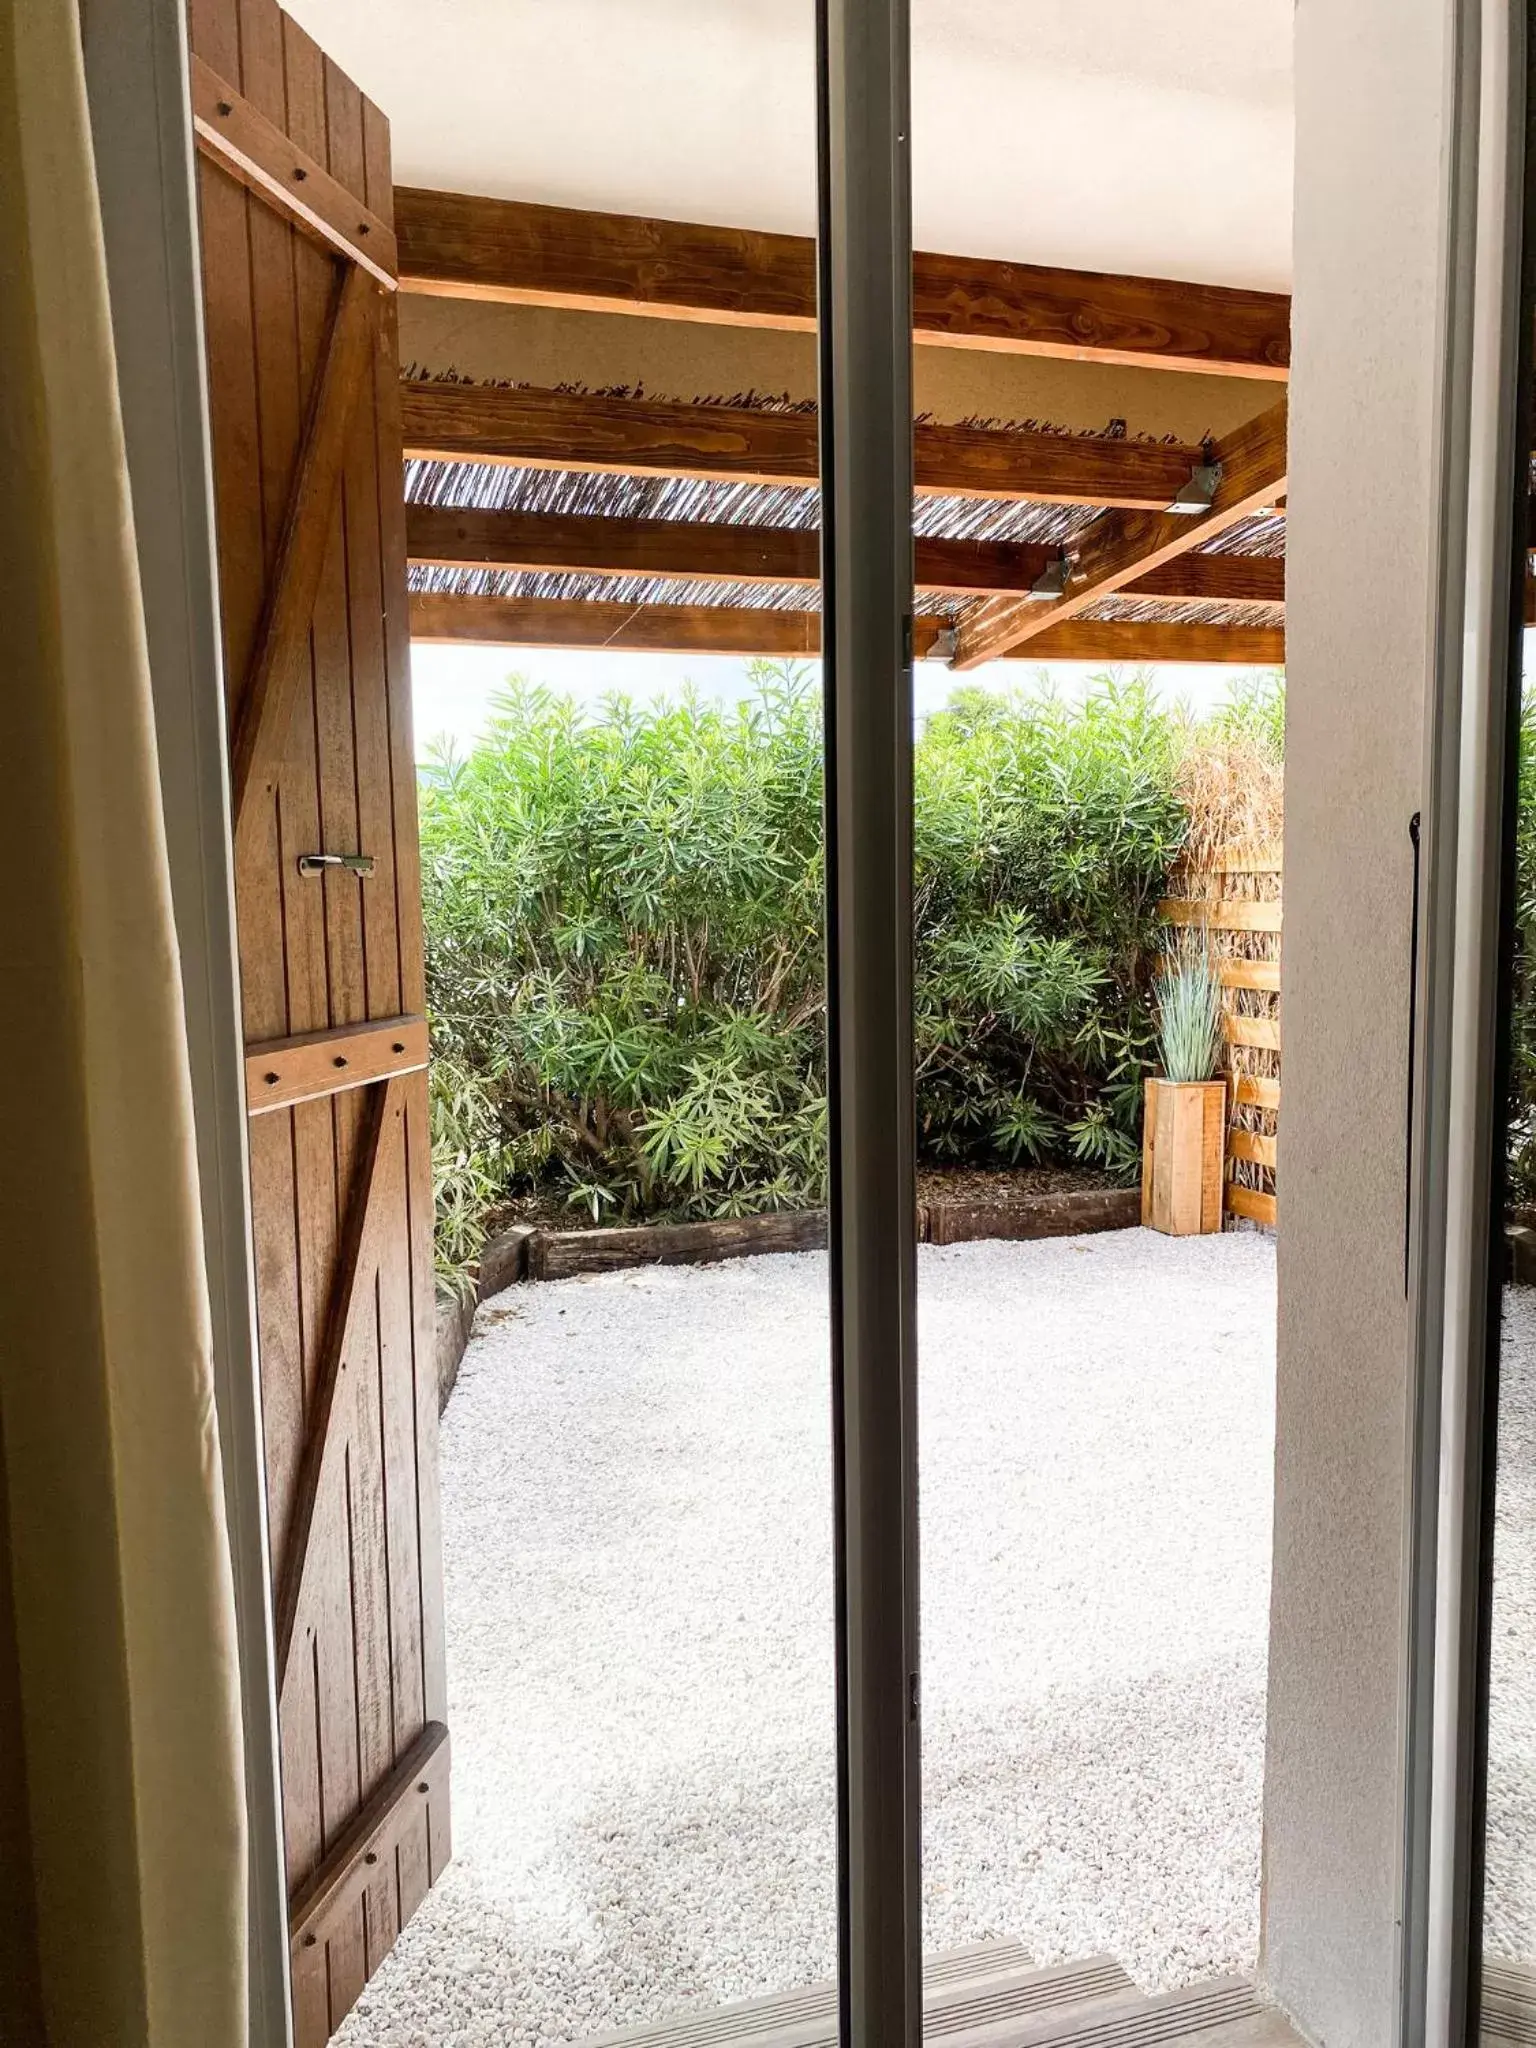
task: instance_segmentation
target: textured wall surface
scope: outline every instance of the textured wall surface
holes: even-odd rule
[[[1407,822],[1420,803],[1424,704],[1430,665],[1430,595],[1445,0],[1301,0],[1297,13],[1298,156],[1290,489],[1284,978],[1285,1096],[1280,1165],[1277,1483],[1265,1839],[1265,1972],[1276,1997],[1327,2048],[1386,2048],[1393,2016],[1401,1794],[1399,1742],[1408,1347],[1403,1278],[1406,1077],[1412,868]]]

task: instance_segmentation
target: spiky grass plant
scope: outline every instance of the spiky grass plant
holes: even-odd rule
[[[1157,1027],[1164,1074],[1170,1082],[1191,1083],[1212,1080],[1218,1064],[1221,1042],[1221,993],[1218,973],[1204,932],[1188,926],[1179,930],[1167,948],[1157,974]]]

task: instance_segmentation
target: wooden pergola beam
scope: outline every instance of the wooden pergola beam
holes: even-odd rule
[[[1220,477],[1208,509],[1193,513],[1107,513],[1070,544],[1070,574],[1063,596],[1044,602],[987,599],[961,624],[953,665],[962,669],[1025,650],[1036,638],[1148,574],[1160,570],[1258,509],[1271,504],[1286,488],[1288,402],[1282,401],[1209,450]]]
[[[407,457],[513,465],[584,473],[653,474],[733,483],[810,486],[818,481],[818,421],[813,413],[574,393],[544,389],[416,380],[402,384],[404,445]],[[914,429],[914,472],[919,493],[1149,510],[1165,508],[1187,481],[1201,451],[1177,444],[1020,430],[997,430],[920,422]]]
[[[816,657],[820,644],[820,616],[814,612],[765,608],[618,604],[580,600],[516,599],[418,593],[411,598],[411,637],[422,644],[492,644],[510,647],[559,647],[597,651],[635,651],[796,658]],[[1072,619],[1028,644],[1021,658],[1141,664],[1183,662],[1274,666],[1284,662],[1283,629]],[[921,614],[914,622],[914,654],[919,659],[931,656],[947,622]]]
[[[1070,618],[1022,646],[1013,658],[1028,662],[1067,661],[1147,666],[1169,663],[1280,667],[1285,661],[1284,627]]]
[[[815,585],[820,578],[820,534],[814,529],[455,507],[413,503],[407,505],[407,547],[412,564],[454,568]],[[913,543],[916,588],[953,595],[1017,594],[1030,589],[1058,554],[1042,544],[916,536]],[[1187,601],[1276,604],[1284,602],[1283,558],[1187,554],[1128,587],[1128,593]]]
[[[813,331],[816,313],[815,249],[810,238],[397,187],[394,200],[403,290],[429,294],[795,331]],[[1290,361],[1290,303],[1284,294],[919,252],[913,258],[914,338],[918,343],[1267,379],[1285,379]]]
[[[592,651],[646,651],[794,658],[815,656],[820,650],[820,617],[816,612],[767,608],[620,604],[588,601],[470,596],[415,592],[411,597],[411,638],[414,643],[437,644],[475,643],[520,647],[562,647]],[[921,617],[915,621],[914,646],[919,658],[930,650],[943,622]]]

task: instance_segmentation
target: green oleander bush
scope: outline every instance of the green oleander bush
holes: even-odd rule
[[[496,1207],[536,1193],[600,1220],[689,1219],[813,1205],[823,1199],[826,1134],[820,691],[811,671],[760,663],[748,703],[606,701],[599,714],[512,682],[484,741],[465,757],[437,756],[423,769],[421,813],[440,1270],[450,1282],[474,1256]],[[1103,681],[1072,705],[1039,688],[1005,697],[966,688],[918,734],[914,755],[915,1018],[920,1159],[974,1166],[1079,1162],[1128,1179],[1138,1167],[1141,1082],[1157,1057],[1150,983],[1160,955],[1155,906],[1188,827],[1177,783],[1191,722],[1157,702],[1146,679]],[[1247,728],[1269,715],[1258,697],[1232,713]]]

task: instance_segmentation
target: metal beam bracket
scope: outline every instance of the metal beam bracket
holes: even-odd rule
[[[1166,509],[1168,513],[1178,515],[1198,515],[1210,512],[1222,478],[1222,466],[1208,442],[1203,451],[1205,459],[1191,468],[1189,478]]]
[[[1069,553],[1064,549],[1047,566],[1025,594],[1025,602],[1054,602],[1067,594],[1075,566]]]

